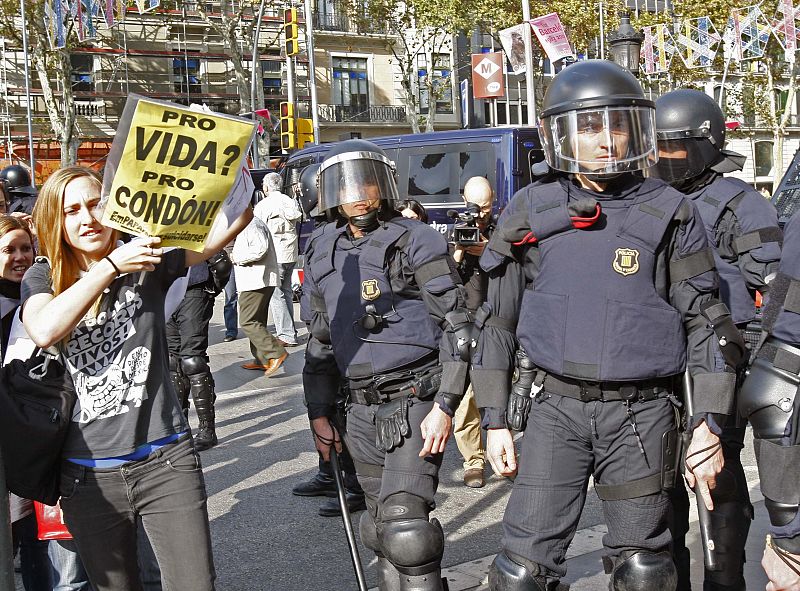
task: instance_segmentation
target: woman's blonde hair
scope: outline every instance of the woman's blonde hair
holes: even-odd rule
[[[19,217],[8,215],[0,215],[0,237],[4,236],[8,233],[15,230],[22,230],[26,232],[31,242],[32,247],[34,244],[34,238],[29,225],[26,221]]]
[[[56,296],[62,293],[78,281],[81,269],[78,257],[66,240],[64,229],[64,195],[67,185],[74,180],[82,178],[91,179],[99,188],[103,185],[98,171],[82,166],[70,166],[60,169],[52,174],[42,186],[33,211],[33,219],[37,232],[41,254],[48,257],[51,266],[52,288]],[[118,232],[114,230],[105,255],[113,250],[116,244]]]

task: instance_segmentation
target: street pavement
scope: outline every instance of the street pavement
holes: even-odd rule
[[[304,347],[290,348],[290,356],[275,376],[266,379],[261,372],[244,370],[239,365],[251,358],[248,342],[243,333],[232,343],[223,343],[222,300],[220,296],[211,325],[209,353],[216,383],[218,446],[201,454],[208,494],[213,548],[219,591],[349,591],[358,589],[341,519],[318,516],[319,505],[328,499],[292,496],[290,488],[316,474],[317,461],[303,404],[301,377]],[[487,486],[473,490],[462,485],[462,470],[457,448],[450,438],[441,470],[437,506],[433,515],[442,523],[447,540],[443,563],[451,591],[483,589],[487,568],[500,545],[502,516],[511,487],[510,481],[487,474]],[[601,539],[605,529],[601,506],[595,494],[590,491],[577,533],[569,553],[567,581],[574,591],[596,591],[607,589],[607,577],[601,572]],[[768,520],[758,488],[758,476],[749,442],[744,463],[756,509],[756,519],[750,534],[746,571],[749,589],[763,589],[766,581],[759,564]],[[370,589],[377,585],[374,554],[358,545]],[[695,589],[702,589],[700,566],[695,560]],[[693,527],[693,556],[700,556],[696,531]],[[196,428],[197,418],[192,409],[189,420]],[[353,518],[356,532],[360,513]]]
[[[303,347],[292,348],[283,368],[274,376],[266,379],[260,372],[241,369],[239,365],[250,358],[249,345],[242,332],[236,342],[222,343],[223,331],[220,297],[210,330],[211,344],[209,351],[217,387],[218,446],[202,454],[209,497],[209,509],[219,590],[224,591],[308,591],[349,591],[357,588],[341,519],[320,517],[316,512],[324,499],[292,496],[291,487],[315,474],[318,465],[302,401]],[[506,480],[487,475],[487,486],[477,490],[463,486],[460,458],[451,437],[441,469],[437,508],[432,515],[442,523],[447,538],[443,563],[451,591],[482,588],[487,568],[500,545],[502,516],[512,484]],[[569,572],[565,580],[574,591],[607,590],[607,577],[602,572],[601,539],[605,529],[600,501],[590,490],[579,528],[567,558]],[[758,486],[758,476],[750,442],[744,453],[744,464],[756,510],[756,519],[750,532],[747,569],[748,589],[763,589],[767,583],[759,564],[768,522]],[[373,554],[358,545],[370,588],[377,585]],[[694,560],[695,589],[702,588],[701,564]],[[690,541],[694,556],[700,556],[696,526]],[[359,513],[353,521],[357,532]]]

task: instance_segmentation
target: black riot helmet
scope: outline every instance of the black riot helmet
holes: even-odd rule
[[[317,209],[318,201],[318,195],[317,178],[320,166],[319,162],[307,166],[302,170],[296,186],[297,193],[302,208],[305,214],[310,217],[315,217],[319,214]]]
[[[377,226],[379,211],[393,211],[398,198],[394,163],[388,159],[384,151],[373,143],[363,140],[346,140],[338,144],[327,153],[319,169],[318,180],[318,211],[333,214],[341,205],[363,201],[378,201],[380,206],[357,216],[351,216],[348,220],[352,225],[363,230],[371,230]]]
[[[602,176],[645,169],[653,165],[657,157],[655,145],[655,108],[653,102],[646,99],[638,81],[630,72],[615,63],[605,60],[586,60],[569,65],[555,76],[545,94],[540,122],[539,132],[546,160],[551,168],[565,172]]]
[[[725,136],[725,122],[723,112],[713,99],[701,91],[690,89],[679,89],[662,95],[656,102],[656,121],[659,155],[659,160],[656,167],[657,176],[680,190],[692,190],[696,184],[703,185],[705,179],[716,177],[715,173],[730,172],[741,169],[745,158],[735,153],[724,150]]]
[[[37,195],[37,190],[31,186],[31,178],[29,172],[23,166],[17,165],[12,165],[5,168],[0,171],[0,182],[4,183],[7,189],[11,194],[24,195]]]

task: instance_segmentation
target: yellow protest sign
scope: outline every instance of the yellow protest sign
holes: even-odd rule
[[[129,128],[122,151],[112,149],[112,155],[119,154],[119,162],[112,162],[110,170],[116,169],[107,198],[102,224],[139,236],[161,236],[163,246],[176,246],[200,252],[217,214],[241,171],[241,165],[253,137],[255,124],[245,120],[209,112],[195,111],[174,104],[151,101],[136,96],[137,102],[128,126],[120,124],[120,129]]]

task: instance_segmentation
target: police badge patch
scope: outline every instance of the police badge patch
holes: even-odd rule
[[[378,281],[375,279],[370,279],[362,281],[362,285],[361,294],[362,298],[367,301],[371,301],[376,299],[381,296],[381,292],[378,286]]]
[[[612,266],[614,271],[624,276],[635,274],[639,269],[639,264],[638,259],[639,253],[637,250],[628,248],[618,248],[615,252],[615,257]]]

